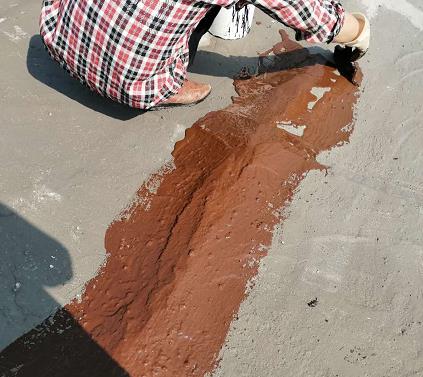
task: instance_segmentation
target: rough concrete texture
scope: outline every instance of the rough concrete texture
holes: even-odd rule
[[[400,2],[379,1],[382,6],[372,19],[373,31],[372,48],[362,63],[364,74],[363,92],[356,110],[356,124],[350,145],[335,149],[319,159],[331,168],[326,179],[321,172],[311,172],[303,182],[289,209],[289,216],[275,236],[272,250],[263,262],[254,288],[241,307],[237,320],[233,324],[225,346],[221,354],[222,362],[215,376],[309,376],[317,377],[354,376],[423,376],[423,180],[422,176],[423,154],[420,144],[423,137],[422,121],[423,81],[423,15],[421,2],[414,1],[413,13],[398,14],[385,8],[385,4],[397,11]],[[311,307],[306,304],[317,298],[317,305]],[[352,2],[345,2],[352,9],[356,8]]]
[[[302,183],[289,210],[288,219],[275,235],[272,250],[263,262],[254,288],[243,304],[221,353],[222,362],[215,376],[423,376],[423,314],[422,297],[423,243],[422,239],[423,211],[421,129],[423,66],[423,9],[420,0],[363,0],[363,4],[345,0],[347,9],[369,9],[373,26],[372,49],[363,61],[364,90],[356,110],[356,125],[350,144],[320,157],[321,163],[332,166],[327,177],[318,172],[310,173]],[[0,3],[1,82],[0,191],[0,349],[44,319],[59,305],[67,302],[81,292],[86,281],[93,277],[105,258],[103,243],[105,230],[146,178],[168,161],[175,142],[182,137],[186,128],[207,112],[227,105],[233,92],[231,78],[243,65],[256,65],[256,54],[278,42],[278,25],[259,12],[251,35],[241,41],[227,42],[212,39],[212,44],[198,56],[194,71],[213,84],[214,92],[205,102],[195,107],[140,114],[98,97],[70,78],[47,57],[38,37],[37,23],[40,1],[7,1]]]

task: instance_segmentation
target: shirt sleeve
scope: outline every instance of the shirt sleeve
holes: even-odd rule
[[[345,11],[342,5],[337,0],[248,0],[253,4],[269,15],[273,18],[296,31],[296,40],[305,40],[309,42],[323,42],[330,43],[333,39],[340,31],[344,23],[345,17]],[[238,0],[203,0],[204,3],[228,7],[235,4]]]
[[[330,43],[339,32],[343,25],[345,17],[345,11],[341,4],[335,0],[251,0],[251,2],[273,18],[296,31],[296,40],[305,40],[309,42],[323,42]]]
[[[296,40],[305,40],[309,42],[323,42],[330,43],[339,32],[344,24],[345,16],[345,10],[338,0],[248,0],[253,4],[271,17],[296,31]],[[222,7],[230,7],[240,0],[202,0],[203,3],[218,5]]]

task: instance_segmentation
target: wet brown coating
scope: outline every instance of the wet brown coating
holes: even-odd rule
[[[49,365],[64,366],[63,376],[96,376],[99,363],[112,365],[110,376],[202,376],[214,368],[230,324],[246,294],[246,286],[257,273],[258,264],[271,242],[273,227],[282,220],[277,210],[287,205],[304,174],[313,169],[324,169],[315,159],[319,153],[348,141],[353,117],[353,106],[357,99],[357,88],[343,77],[336,74],[333,67],[320,56],[312,55],[282,34],[284,40],[279,46],[285,53],[276,57],[268,66],[270,72],[245,80],[235,81],[238,95],[230,107],[207,114],[187,130],[185,138],[177,143],[173,152],[174,168],[165,172],[160,172],[139,189],[137,202],[110,226],[105,237],[105,246],[109,256],[99,275],[88,283],[81,302],[73,301],[61,311],[69,326],[58,326],[62,321],[45,322],[34,332],[20,338],[0,355],[0,361],[9,368],[23,364],[16,375],[22,376],[47,375]],[[302,136],[297,136],[279,128],[281,124],[306,127]],[[62,362],[75,350],[86,349],[79,361]],[[316,87],[331,88],[318,102],[311,90]],[[162,182],[156,192],[151,192],[151,182]],[[72,343],[72,334],[77,331],[79,342]],[[315,103],[310,111],[309,103]],[[61,337],[69,341],[57,341]]]

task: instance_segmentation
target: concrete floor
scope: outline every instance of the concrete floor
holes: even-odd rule
[[[238,320],[233,322],[216,376],[385,376],[423,376],[423,174],[422,129],[423,77],[423,8],[421,1],[363,0],[364,4],[346,0],[345,8],[366,10],[367,1],[374,31],[371,50],[362,63],[365,76],[362,95],[356,110],[356,125],[350,144],[333,150],[321,157],[321,162],[331,167],[328,177],[313,171],[302,183],[288,211],[289,217],[275,234],[272,250],[263,262],[254,288],[241,307]],[[255,66],[257,53],[277,43],[280,25],[258,12],[252,33],[244,40],[229,42],[213,39],[206,52],[199,52],[193,76],[212,83],[215,91],[206,101],[195,107],[145,113],[141,114],[94,95],[71,78],[50,60],[41,44],[37,23],[41,2],[33,0],[22,2],[6,0],[0,4],[0,98],[2,131],[0,138],[0,349],[44,319],[60,305],[77,296],[106,258],[103,244],[105,229],[130,200],[144,180],[168,161],[175,142],[183,137],[185,129],[204,114],[229,104],[233,93],[231,76],[243,66]],[[318,306],[311,308],[306,302],[318,298]]]

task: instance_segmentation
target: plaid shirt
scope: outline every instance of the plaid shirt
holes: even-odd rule
[[[232,5],[238,0],[44,0],[40,20],[41,35],[50,54],[72,75],[95,91],[114,100],[136,108],[147,109],[163,101],[173,94],[177,93],[185,78],[189,58],[188,41],[192,31],[213,5],[228,7]],[[344,11],[341,5],[335,0],[251,0],[251,2],[274,18],[297,31],[297,37],[312,42],[330,42],[343,25]]]

